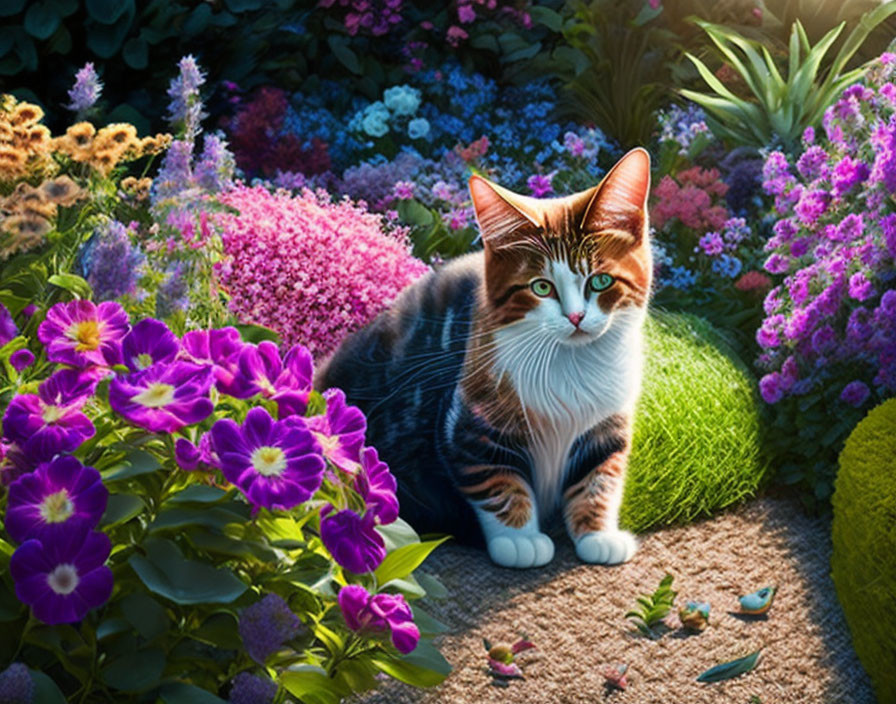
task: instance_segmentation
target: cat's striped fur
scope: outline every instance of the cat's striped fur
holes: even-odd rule
[[[514,194],[474,175],[470,185],[485,250],[457,259],[419,280],[369,326],[348,338],[318,373],[317,387],[340,387],[368,416],[368,442],[376,447],[397,476],[402,515],[421,532],[448,532],[465,542],[485,542],[496,563],[521,567],[542,564],[553,556],[553,542],[542,532],[555,515],[561,516],[581,558],[590,562],[613,563],[628,559],[634,551],[634,539],[616,528],[631,435],[631,418],[641,381],[641,330],[650,289],[652,264],[647,236],[646,198],[649,187],[649,160],[645,151],[636,149],[621,160],[598,187],[566,198],[538,200]]]

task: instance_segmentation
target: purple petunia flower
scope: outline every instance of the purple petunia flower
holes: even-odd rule
[[[242,341],[239,331],[231,326],[220,329],[186,332],[181,341],[181,357],[186,360],[198,364],[210,366],[214,369],[215,386],[222,393],[234,396],[239,392],[240,386],[238,363],[241,351],[245,345]]]
[[[27,349],[19,349],[10,356],[10,364],[16,371],[20,372],[33,364],[35,358],[32,352]]]
[[[120,343],[128,328],[128,317],[121,305],[115,302],[105,302],[98,305],[86,300],[78,300],[67,303],[58,303],[50,308],[45,319],[38,328],[38,338],[47,348],[48,360],[81,368],[92,366],[110,366],[120,362]]]
[[[385,543],[381,535],[375,529],[376,521],[374,513],[368,510],[363,517],[351,510],[347,509],[333,513],[331,505],[323,509],[320,525],[320,536],[325,546],[339,565],[355,573],[360,574],[372,571],[378,567],[386,555]]]
[[[73,451],[95,433],[94,425],[81,410],[94,389],[96,382],[72,369],[64,369],[54,373],[39,386],[37,395],[24,394],[14,397],[7,408],[3,420],[3,432],[7,438],[18,443],[27,457],[36,463],[50,459],[57,453]]]
[[[76,530],[63,533],[59,539],[45,544],[35,539],[26,540],[14,553],[10,561],[9,571],[15,583],[16,596],[24,603],[30,606],[36,618],[50,625],[81,621],[88,611],[105,603],[111,594],[113,585],[112,571],[104,564],[111,551],[111,542],[104,533],[94,532],[84,535]]]
[[[399,503],[396,495],[397,483],[385,462],[381,461],[378,457],[377,451],[371,447],[363,449],[361,453],[361,469],[355,477],[355,488],[364,500],[368,510],[372,513],[380,524],[388,524],[394,522],[399,516]]]
[[[244,671],[239,673],[233,680],[229,698],[230,704],[272,704],[278,689],[277,684],[268,677],[257,676]]]
[[[327,403],[326,414],[307,418],[307,423],[322,449],[324,457],[344,471],[354,475],[360,460],[360,451],[363,444],[366,430],[366,420],[361,410],[356,407],[347,405],[344,392],[339,389],[328,389],[323,395]]]
[[[210,368],[179,361],[168,365],[156,364],[140,372],[113,379],[109,388],[109,401],[111,408],[132,423],[153,432],[173,432],[185,426],[200,422],[211,414],[214,407],[208,395],[213,381],[213,373]]]
[[[273,593],[268,593],[259,601],[244,609],[240,615],[238,625],[239,633],[247,652],[253,660],[261,664],[272,654],[281,648],[284,643],[297,636],[303,629],[302,624],[283,598]]]
[[[4,487],[8,486],[21,476],[34,470],[34,464],[24,453],[17,443],[13,442],[6,443],[0,440],[0,487]]]
[[[714,256],[722,253],[724,246],[724,242],[721,236],[718,232],[708,232],[699,239],[698,244],[705,254],[709,256]]]
[[[281,418],[290,415],[303,415],[306,409],[313,372],[313,362],[310,352],[304,346],[296,345],[290,350],[282,361],[278,347],[272,342],[264,341],[256,345],[245,345],[239,357],[239,374],[234,384],[234,395],[240,398],[248,398],[259,393],[278,402]]]
[[[556,173],[553,172],[548,174],[534,174],[528,178],[527,185],[534,197],[539,198],[546,196],[553,193],[552,179]]]
[[[71,456],[60,456],[41,466],[33,473],[22,476],[10,486],[5,525],[10,536],[20,544],[33,537],[46,544],[59,541],[64,533],[80,531],[82,536],[97,526],[106,507],[108,491],[103,484],[99,472],[93,468],[83,466],[79,460]]]
[[[0,348],[18,335],[18,329],[12,316],[8,309],[0,302]]]
[[[218,420],[210,431],[221,471],[227,479],[241,490],[255,507],[288,510],[308,500],[320,486],[325,465],[315,441],[302,418],[294,416],[275,422],[265,409],[257,407],[249,411],[242,427],[229,418]]]
[[[178,339],[164,323],[152,318],[148,318],[137,322],[122,340],[122,362],[133,372],[141,371],[156,363],[168,363],[174,361],[179,351],[180,347]]]
[[[866,384],[860,381],[853,381],[845,386],[840,396],[841,400],[855,407],[859,407],[866,401],[870,394],[870,390]]]
[[[414,650],[420,638],[419,630],[413,621],[413,614],[403,595],[396,595],[383,593],[372,595],[361,585],[346,585],[339,591],[338,600],[344,619],[349,629],[359,632],[381,632],[390,631],[392,643],[400,653],[407,654]]]
[[[201,460],[201,452],[195,445],[185,438],[178,438],[175,442],[175,459],[178,465],[183,469],[189,471],[193,471],[197,469]]]

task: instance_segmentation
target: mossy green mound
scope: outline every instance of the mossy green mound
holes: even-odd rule
[[[871,411],[856,427],[847,440],[841,454],[833,499],[833,536],[832,577],[851,632],[856,653],[871,677],[881,704],[896,703],[896,559],[896,399],[891,399]]]
[[[760,418],[755,378],[707,321],[691,315],[653,312],[645,331],[647,344],[643,390],[636,415],[633,449],[621,512],[621,525],[638,533],[652,526],[693,520],[754,494],[765,476],[767,467],[762,458]]]

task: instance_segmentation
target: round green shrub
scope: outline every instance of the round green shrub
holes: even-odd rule
[[[896,590],[896,399],[890,399],[869,412],[850,435],[841,454],[833,498],[832,555],[832,577],[852,635],[855,651],[872,679],[881,704],[896,703]]]
[[[646,347],[643,390],[636,413],[633,447],[621,513],[621,525],[637,533],[655,525],[691,521],[754,494],[768,471],[761,447],[761,427],[756,380],[711,324],[697,316],[654,311],[645,327]]]

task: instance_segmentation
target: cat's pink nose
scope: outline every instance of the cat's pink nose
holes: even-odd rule
[[[576,313],[571,313],[567,315],[568,318],[572,323],[577,328],[585,316],[585,312],[574,312]]]

